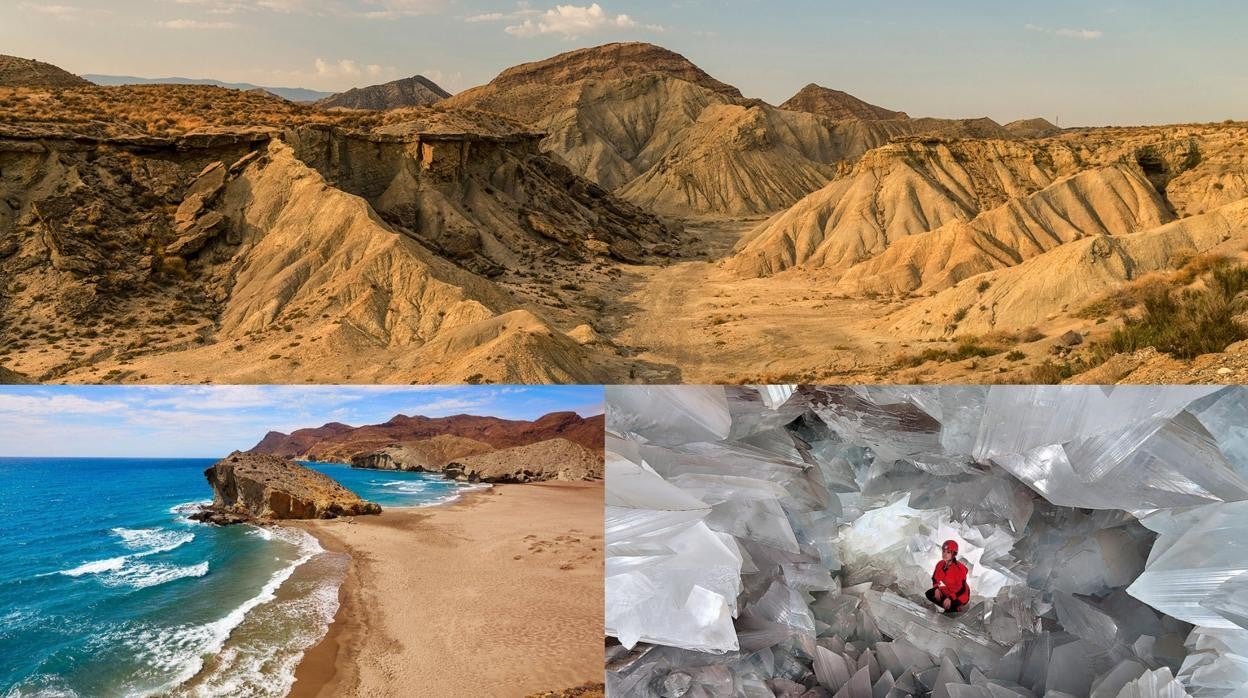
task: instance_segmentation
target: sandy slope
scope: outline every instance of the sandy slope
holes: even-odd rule
[[[410,510],[389,509],[380,516],[348,522],[315,522],[305,525],[329,549],[349,552],[353,562],[340,594],[342,605],[327,637],[306,655],[298,670],[292,696],[486,696],[506,698],[602,680],[602,484],[551,484],[500,486],[448,506]]]

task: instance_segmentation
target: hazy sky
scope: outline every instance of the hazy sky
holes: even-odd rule
[[[843,89],[882,106],[930,116],[990,116],[1000,121],[1032,116],[1059,118],[1065,125],[1248,119],[1248,4],[1238,0],[1050,0],[1044,3],[965,0],[891,0],[884,2],[825,0],[600,0],[599,5],[477,0],[52,0],[48,2],[5,0],[0,7],[0,52],[48,60],[74,72],[195,77],[334,90],[422,73],[453,91],[483,83],[508,66],[573,48],[619,40],[649,40],[683,53],[716,77],[740,87],[745,94],[779,103],[809,81]]]
[[[603,389],[599,386],[439,386],[435,387],[311,386],[0,386],[0,456],[86,456],[219,457],[252,447],[270,430],[287,432],[335,421],[356,425],[382,423],[397,414],[443,416],[461,413],[531,420],[553,411],[575,411],[587,417],[603,412]]]

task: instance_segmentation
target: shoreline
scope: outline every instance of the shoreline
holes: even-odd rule
[[[347,573],[338,591],[339,607],[323,638],[305,652],[295,671],[291,698],[326,698],[330,696],[421,695],[524,696],[602,681],[602,527],[603,482],[500,485],[464,494],[445,504],[386,508],[381,515],[321,521],[284,521],[313,535],[326,551],[350,555]]]

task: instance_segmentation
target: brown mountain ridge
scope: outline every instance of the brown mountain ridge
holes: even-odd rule
[[[383,424],[354,427],[339,423],[330,423],[319,427],[296,430],[290,434],[271,432],[247,453],[252,453],[322,461],[350,462],[353,456],[393,445],[449,437],[475,442],[496,450],[528,445],[556,438],[563,439],[595,452],[602,452],[604,439],[604,415],[583,418],[574,412],[554,412],[531,421],[462,414],[445,417],[433,417],[397,415]]]

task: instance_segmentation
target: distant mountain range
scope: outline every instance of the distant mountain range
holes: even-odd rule
[[[294,102],[314,102],[334,95],[335,93],[302,88],[260,86],[248,83],[233,83],[210,79],[201,79],[178,77],[148,78],[132,76],[88,74],[80,76],[98,85],[167,84],[208,85],[240,90],[249,90],[260,89]]]

